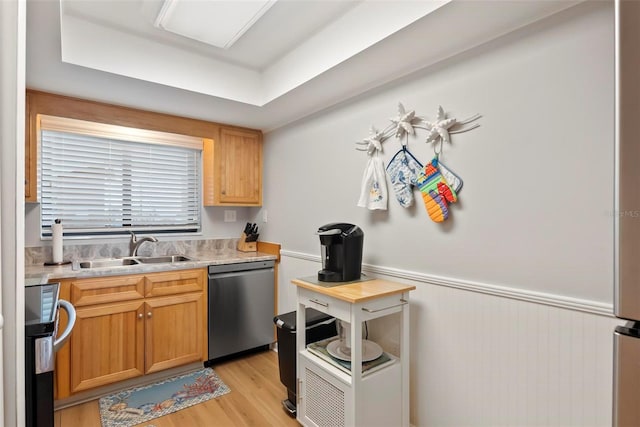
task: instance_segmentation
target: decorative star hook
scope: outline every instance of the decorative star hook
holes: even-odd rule
[[[378,151],[382,152],[382,143],[392,135],[399,139],[405,138],[408,140],[409,135],[416,135],[416,128],[423,129],[428,132],[426,139],[427,143],[435,143],[440,142],[440,150],[444,142],[451,143],[450,135],[466,132],[481,126],[476,123],[466,127],[463,126],[480,118],[482,115],[476,114],[464,120],[458,120],[452,117],[448,117],[443,108],[439,105],[435,121],[428,121],[424,117],[416,116],[414,110],[406,111],[402,103],[398,103],[398,117],[390,119],[391,123],[383,131],[378,131],[372,126],[370,130],[370,135],[360,142],[356,142],[357,145],[367,146],[366,148],[362,147],[356,147],[357,150],[366,151],[370,155]]]
[[[370,131],[370,135],[361,142],[357,142],[356,144],[361,145],[367,145],[367,148],[356,148],[361,151],[366,150],[368,155],[373,155],[377,151],[382,152],[382,142],[389,137],[384,134],[388,131],[386,129],[382,132],[377,131],[372,125]]]
[[[446,114],[441,106],[439,105],[436,119],[433,123],[425,120],[424,122],[427,127],[428,133],[426,140],[427,143],[435,142],[440,138],[445,142],[450,142],[449,129],[456,124],[457,120],[454,118],[447,118]]]
[[[395,134],[395,138],[401,138],[406,135],[414,135],[415,133],[414,126],[420,123],[423,120],[419,117],[415,116],[415,111],[413,110],[407,112],[404,107],[402,103],[398,103],[398,117],[390,120],[394,124],[396,129]]]

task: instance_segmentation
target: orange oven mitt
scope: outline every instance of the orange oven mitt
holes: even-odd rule
[[[430,218],[435,222],[441,222],[447,219],[449,215],[448,203],[453,203],[457,201],[457,195],[455,191],[447,182],[438,169],[438,157],[436,156],[423,169],[419,174],[417,180],[417,186],[421,191],[425,206]]]

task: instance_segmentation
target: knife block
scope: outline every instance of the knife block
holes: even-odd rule
[[[245,233],[242,233],[242,234],[238,242],[237,249],[238,251],[247,252],[257,252],[257,242],[246,242],[246,237],[247,237]]]

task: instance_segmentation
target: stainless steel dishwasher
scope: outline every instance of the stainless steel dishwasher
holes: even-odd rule
[[[208,363],[220,358],[260,347],[265,347],[274,342],[274,329],[273,325],[274,307],[274,260],[208,266]]]

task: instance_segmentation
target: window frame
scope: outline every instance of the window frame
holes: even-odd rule
[[[54,131],[84,135],[91,137],[106,138],[118,141],[177,147],[194,150],[199,153],[196,161],[197,199],[195,206],[198,210],[197,226],[193,227],[189,226],[179,225],[162,229],[156,226],[137,226],[105,227],[101,230],[97,229],[90,231],[70,231],[69,234],[78,238],[86,238],[97,235],[104,236],[109,236],[127,234],[129,230],[134,231],[152,231],[156,233],[199,233],[202,229],[202,151],[206,138],[161,131],[111,124],[44,114],[36,114],[36,132],[38,152],[38,179],[37,188],[39,201],[40,199],[42,166],[40,160],[43,129]],[[41,239],[51,238],[51,229],[44,224],[41,211],[39,221]]]

